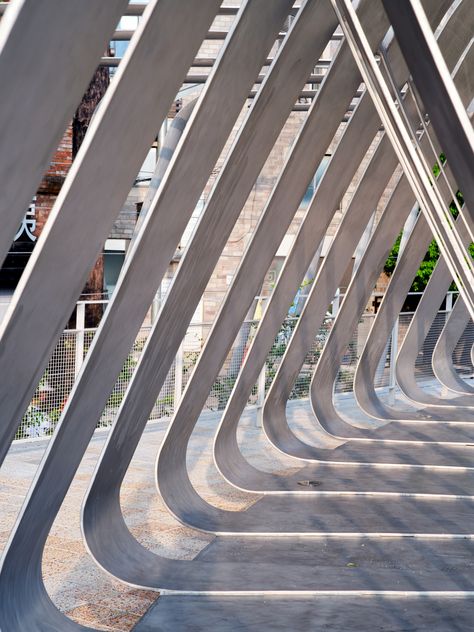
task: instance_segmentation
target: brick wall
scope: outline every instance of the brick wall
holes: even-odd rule
[[[59,192],[72,164],[72,126],[69,125],[54,155],[50,165],[38,189],[36,204],[36,226],[35,235],[39,236],[41,233]]]
[[[73,148],[74,144],[78,147],[82,138],[74,142],[73,121],[68,126],[54,154],[50,164],[37,190],[35,215],[36,219],[35,236],[39,237],[50,214],[58,195],[72,164],[74,152]],[[102,298],[103,286],[103,258],[99,257],[92,269],[84,291],[90,298]],[[88,88],[88,95],[92,94],[96,105],[100,100],[100,96],[105,92],[106,86],[103,75],[103,70],[99,70]],[[88,325],[92,325],[99,315],[98,313],[96,317],[92,317]],[[25,265],[27,258],[23,257],[21,266]],[[12,264],[8,259],[5,265],[9,268]],[[86,101],[85,97],[81,104],[82,108]],[[17,264],[13,262],[13,270]],[[13,289],[11,282],[8,287]],[[20,266],[17,273],[21,272]],[[83,122],[84,116],[80,121]],[[84,126],[87,127],[88,121]]]

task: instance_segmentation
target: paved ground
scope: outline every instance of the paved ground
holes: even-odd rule
[[[98,569],[85,550],[81,539],[79,516],[81,502],[106,436],[106,432],[100,432],[93,439],[49,539],[44,561],[44,571],[46,587],[57,606],[75,621],[102,630],[128,631],[135,625],[159,595],[155,592],[133,589],[120,584]],[[184,527],[168,514],[155,491],[153,463],[166,428],[166,422],[151,423],[143,437],[125,481],[122,497],[122,504],[127,522],[135,537],[149,549],[175,559],[192,559],[213,541],[213,536],[199,533]],[[0,549],[4,545],[47,444],[46,439],[16,443],[0,471]],[[205,455],[209,453],[214,432],[218,422],[218,414],[204,414],[193,437],[189,457],[189,468],[192,479],[199,493],[218,507],[237,510],[248,507],[248,497],[226,484]],[[291,474],[297,471],[293,462],[268,447],[256,425],[254,413],[248,413],[241,426],[240,437],[248,459],[264,470]],[[298,421],[293,420],[299,432],[304,432],[308,422],[304,414],[305,406],[299,405]],[[350,398],[346,398],[341,406],[347,410],[352,406]],[[190,612],[183,612],[183,617],[192,617],[193,604],[189,601]],[[318,435],[312,427],[311,436],[315,443],[319,443]],[[183,622],[184,627],[175,629],[189,630]],[[390,626],[379,629],[390,630]]]
[[[159,599],[156,605],[137,626],[135,632],[249,632],[349,632],[431,632],[470,632],[473,628],[473,602],[462,598],[443,599],[435,598],[404,599],[381,597],[322,597],[314,598],[273,596],[236,598],[220,597],[165,596]]]
[[[114,580],[97,568],[82,544],[79,519],[80,504],[106,437],[105,431],[96,434],[87,451],[69,494],[55,523],[48,542],[44,562],[44,572],[46,587],[57,606],[75,621],[103,630],[129,631],[157,597],[157,593],[129,588]],[[122,503],[127,522],[136,538],[153,551],[178,559],[192,559],[214,538],[185,528],[169,515],[155,492],[153,465],[166,428],[166,422],[150,424],[139,446],[125,481],[122,497]],[[0,471],[0,550],[4,545],[47,445],[47,439],[16,442]],[[191,477],[200,493],[219,507],[238,510],[248,506],[248,499],[223,481],[208,460],[202,458],[204,452],[210,449],[213,435],[218,422],[218,414],[206,414],[202,418],[192,443],[189,458]],[[262,458],[260,432],[256,427],[254,414],[246,417],[241,430],[249,454],[270,471],[284,471],[289,463],[277,452],[267,452]]]

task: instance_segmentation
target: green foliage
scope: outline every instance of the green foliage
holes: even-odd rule
[[[440,254],[438,246],[435,240],[432,240],[411,286],[410,291],[415,292],[420,292],[424,290],[430,278]],[[392,274],[395,268],[399,252],[402,232],[400,232],[389,254],[384,266],[384,272],[389,276]],[[456,219],[458,213],[458,209],[454,199],[450,204],[449,208],[452,216]],[[433,173],[437,178],[441,171],[438,161],[433,167]],[[462,206],[464,202],[462,194],[459,190],[456,194],[458,205]],[[474,244],[471,243],[469,249],[471,256],[474,257]],[[444,164],[446,160],[446,156],[440,153],[440,163]],[[456,291],[456,286],[453,282],[450,289]]]
[[[49,435],[51,434],[54,428],[51,417],[44,411],[40,410],[37,406],[30,404],[23,418],[22,423],[16,432],[15,439],[21,439],[31,437],[37,437]]]
[[[211,392],[211,396],[216,397],[218,402],[217,406],[217,410],[224,410],[229,399],[237,377],[233,377],[224,375],[219,375],[213,385]]]
[[[435,163],[432,169],[433,174],[437,179],[441,172],[441,168],[440,167],[439,162],[442,164],[440,165],[444,165],[446,161],[446,157],[444,153],[441,153],[439,157],[439,161]]]
[[[174,407],[174,393],[165,395],[163,398],[157,400],[156,404],[159,408],[161,414],[172,414]]]
[[[402,234],[402,232],[400,232],[394,244],[384,265],[384,272],[390,276],[393,272],[395,268],[398,257],[400,245]]]

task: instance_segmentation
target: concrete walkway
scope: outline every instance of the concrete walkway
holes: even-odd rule
[[[195,599],[161,598],[141,621],[142,617],[158,597],[158,593],[131,588],[119,583],[99,569],[86,551],[82,542],[79,519],[81,502],[108,431],[98,431],[88,449],[72,487],[50,535],[44,561],[44,575],[47,588],[55,604],[73,620],[100,630],[127,632],[137,625],[136,632],[208,630],[226,631],[245,630],[333,630],[337,632],[347,629],[347,618],[337,614],[341,605],[333,598],[324,600],[311,598],[304,603],[300,599],[242,599],[226,601],[221,598]],[[126,521],[137,540],[152,551],[176,559],[212,558],[212,554],[223,554],[215,537],[184,527],[169,514],[155,491],[154,462],[167,426],[167,421],[151,423],[144,434],[125,480],[122,501]],[[436,610],[428,599],[425,608],[416,603],[410,621],[421,621],[422,612],[432,614],[416,627],[410,627],[404,617],[410,604],[393,601],[388,609],[381,600],[372,598],[354,605],[360,625],[352,625],[351,630],[417,631],[426,630],[466,632],[471,629],[464,624],[474,612],[471,600],[444,601],[446,608]],[[226,483],[209,460],[213,437],[220,417],[218,413],[202,414],[190,446],[188,461],[191,478],[198,492],[215,507],[239,511],[259,500],[258,496],[249,497]],[[0,547],[4,546],[49,439],[16,442],[0,471]],[[249,410],[241,423],[239,439],[244,453],[251,463],[265,471],[290,475],[298,472],[295,462],[270,447],[256,424],[256,411]],[[317,445],[325,446],[327,442],[312,424],[308,401],[296,401],[289,404],[289,416],[292,427]],[[332,551],[324,545],[327,555],[332,555],[330,564],[344,567],[349,571],[362,560],[372,569],[388,563],[361,549],[365,544],[354,543],[354,550]],[[438,553],[468,564],[462,590],[470,583],[471,551],[432,551],[425,556],[427,567],[419,572],[430,574],[429,563],[436,567]],[[349,414],[354,404],[349,394],[338,398],[341,411]],[[240,547],[238,556],[254,555],[252,548]],[[436,612],[444,613],[437,625],[429,626]],[[274,627],[276,607],[281,611],[279,627]],[[369,611],[375,619],[364,628]],[[200,619],[208,623],[202,628],[195,622]],[[396,566],[397,552],[394,548],[392,564]],[[225,555],[236,555],[235,550],[230,550]],[[345,610],[350,606],[349,600],[343,604]],[[458,612],[458,620],[450,616]],[[306,559],[312,560],[313,552]]]
[[[80,528],[80,508],[84,494],[108,432],[102,430],[97,432],[88,449],[49,538],[44,561],[44,576],[47,589],[56,605],[75,621],[102,630],[126,632],[135,624],[158,596],[156,592],[139,590],[127,587],[107,575],[97,567],[84,548]],[[122,497],[122,502],[127,523],[135,537],[150,550],[177,559],[192,559],[213,540],[213,536],[196,532],[181,525],[166,510],[156,492],[153,467],[156,455],[167,427],[167,421],[150,423],[144,434],[125,480]],[[0,551],[4,546],[49,440],[45,438],[15,442],[0,471]],[[219,507],[237,510],[248,507],[248,498],[224,482],[205,455],[211,449],[212,439],[221,414],[207,413],[202,416],[190,448],[189,463],[192,479],[200,493]],[[249,412],[242,425],[241,435],[250,452],[265,469],[286,471],[291,462],[275,451],[268,452],[262,457],[263,440],[255,424],[255,412]]]

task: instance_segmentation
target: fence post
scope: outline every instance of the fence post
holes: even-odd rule
[[[263,409],[265,398],[265,392],[266,370],[266,362],[265,362],[259,376],[257,384],[257,409],[256,426],[260,428],[263,423]]]
[[[334,296],[332,304],[332,316],[334,320],[336,318],[340,305],[340,288],[338,287]]]
[[[184,358],[184,342],[182,342],[178,349],[175,359],[175,365],[174,388],[174,402],[173,406],[174,412],[178,406],[181,399],[182,393],[183,378]]]
[[[78,302],[76,308],[76,332],[75,355],[75,377],[77,377],[83,362],[84,357],[85,319],[85,302]]]
[[[453,295],[452,291],[448,291],[446,295],[446,306],[445,323],[446,323],[449,317],[450,312],[452,311],[453,305]],[[446,385],[442,384],[441,389],[441,396],[444,397],[448,397],[449,393],[448,389]]]
[[[447,320],[450,311],[451,313],[453,306],[453,295],[452,291],[448,291],[447,295],[446,296],[446,312],[448,312],[446,319]]]
[[[398,351],[399,318],[397,318],[393,327],[391,335],[390,357],[389,378],[388,395],[388,399],[389,405],[393,406],[395,403],[395,398],[396,376],[395,371],[396,363],[396,359]]]
[[[155,295],[151,306],[151,321],[152,325],[153,325],[157,318],[160,309],[161,303],[161,286]]]
[[[332,302],[332,308],[331,312],[332,314],[331,319],[333,324],[339,310],[340,304],[340,288],[338,287]],[[335,397],[338,380],[338,375],[333,383],[332,392],[333,398]]]

